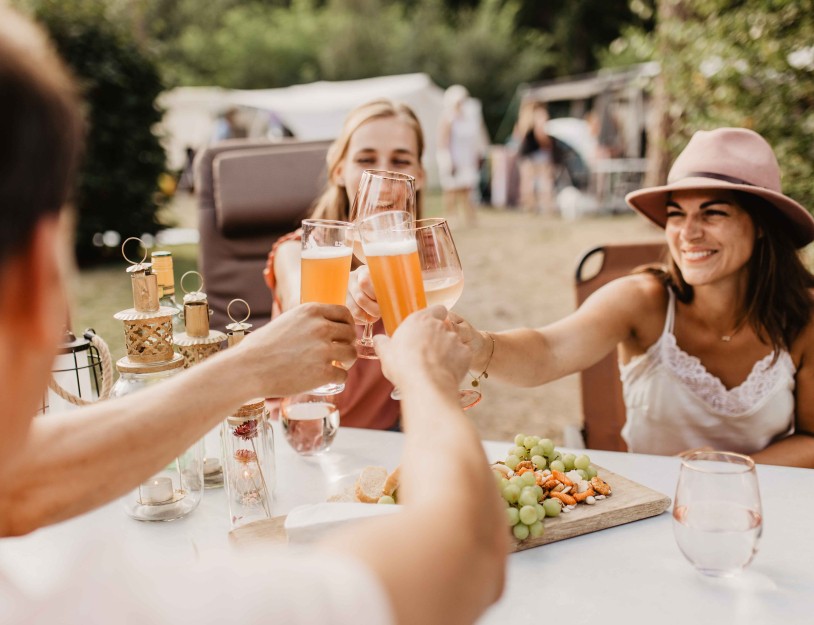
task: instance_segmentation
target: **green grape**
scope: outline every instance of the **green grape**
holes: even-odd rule
[[[523,443],[526,437],[526,435],[521,433],[522,434],[517,434],[514,439],[514,442],[516,446],[524,445],[523,444]]]
[[[590,465],[590,460],[588,456],[583,454],[576,458],[574,462],[574,466],[578,469],[586,470]]]
[[[575,463],[576,455],[568,453],[564,455],[562,459],[566,471],[572,471],[575,467]]]
[[[558,471],[563,472],[565,471],[565,467],[564,463],[560,460],[552,460],[549,466],[551,470],[554,471]]]
[[[494,469],[492,471],[496,482],[499,486],[500,484],[507,479],[504,473],[498,470]]]
[[[524,445],[526,449],[531,449],[537,445],[540,439],[536,436],[526,436],[522,444]]]
[[[544,532],[544,526],[542,522],[538,520],[538,521],[533,524],[529,528],[529,533],[532,538],[538,538],[543,536]]]
[[[388,495],[383,495],[378,499],[377,503],[380,504],[395,504],[395,501],[393,497]]]
[[[547,438],[545,438],[540,440],[538,444],[543,448],[545,456],[548,456],[553,452],[555,447],[553,441]]]
[[[513,534],[517,540],[521,541],[526,539],[529,535],[530,531],[528,526],[521,523],[519,523],[512,528]]]
[[[522,476],[515,475],[508,479],[509,483],[517,486],[521,489],[524,485],[525,487],[525,482],[522,477]]]
[[[524,486],[532,486],[536,485],[536,479],[535,475],[533,471],[527,471],[520,476],[523,481]]]
[[[520,488],[516,485],[510,484],[504,488],[502,494],[504,499],[509,502],[513,504],[517,502],[520,495]]]
[[[508,522],[509,526],[513,526],[517,524],[520,520],[519,516],[519,512],[517,508],[513,507],[506,508]]]
[[[538,520],[542,520],[546,515],[544,506],[543,505],[539,503],[535,505],[535,508],[537,512]]]
[[[519,511],[519,518],[521,522],[526,525],[531,525],[538,521],[536,508],[532,505],[524,505]]]
[[[537,497],[538,502],[542,497],[543,495],[543,488],[536,484],[531,487]]]
[[[583,480],[585,480],[589,479],[588,476],[587,471],[582,469],[577,469],[577,473],[580,475]]]
[[[538,456],[544,456],[545,454],[545,450],[542,446],[538,444],[533,447],[529,450],[529,454],[531,457]]]
[[[508,466],[512,471],[516,468],[520,461],[518,457],[514,455],[509,455],[505,461],[505,465]]]
[[[548,455],[549,463],[549,465],[551,461],[558,460],[562,460],[562,453],[558,450],[554,449],[550,455]]]
[[[542,505],[545,511],[546,516],[551,517],[555,517],[559,515],[562,509],[561,505],[557,499],[550,499],[545,500]]]
[[[525,458],[525,457],[527,453],[527,449],[523,446],[516,446],[516,447],[512,449],[511,454],[516,456],[521,459]]]
[[[531,488],[527,487],[522,490],[519,497],[517,501],[519,506],[532,506],[536,504],[538,500],[535,492]]]
[[[596,476],[597,475],[597,471],[595,467],[591,465],[586,469],[585,470],[588,476],[586,479],[590,479]]]
[[[534,455],[531,459],[532,463],[534,464],[537,469],[545,469],[547,465],[547,461],[543,456],[539,455]]]

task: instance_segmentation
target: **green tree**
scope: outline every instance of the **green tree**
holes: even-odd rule
[[[152,128],[161,120],[161,112],[155,107],[155,99],[163,88],[156,65],[132,40],[124,31],[111,23],[98,3],[75,0],[42,0],[25,4],[49,31],[59,52],[75,73],[85,100],[89,125],[86,150],[77,191],[76,202],[79,218],[76,241],[77,255],[81,261],[93,260],[106,252],[93,244],[94,236],[109,230],[118,231],[123,238],[157,232],[156,212],[166,198],[158,191],[158,178],[165,170],[166,155]]]

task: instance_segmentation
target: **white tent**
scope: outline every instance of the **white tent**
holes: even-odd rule
[[[425,135],[424,165],[427,169],[429,187],[436,187],[438,181],[435,153],[438,126],[442,109],[443,90],[432,82],[427,74],[418,73],[341,82],[321,82],[276,89],[250,90],[230,90],[213,87],[182,87],[163,93],[158,104],[165,110],[162,131],[171,168],[180,169],[185,161],[185,150],[189,147],[197,150],[211,140],[215,118],[229,108],[237,106],[242,124],[247,128],[250,138],[267,136],[270,116],[274,115],[301,140],[332,139],[336,137],[347,114],[355,107],[373,99],[385,97],[405,103],[415,111],[421,122]]]

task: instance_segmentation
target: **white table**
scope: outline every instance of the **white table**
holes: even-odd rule
[[[814,622],[814,503],[814,471],[760,466],[758,470],[764,509],[764,535],[755,560],[742,576],[728,580],[707,578],[696,572],[680,553],[674,541],[670,513],[522,552],[509,556],[507,584],[503,598],[485,614],[480,623],[502,625],[542,622],[564,624],[695,624],[788,625]],[[0,567],[31,587],[46,583],[49,572],[73,564],[69,561],[85,545],[93,542],[100,527],[112,528],[122,541],[156,554],[156,558],[193,558],[209,549],[228,549],[229,520],[224,490],[207,491],[199,508],[186,518],[170,523],[141,523],[126,517],[118,501],[77,519],[0,543]],[[302,458],[293,453],[277,431],[277,498],[273,514],[284,514],[298,504],[320,502],[353,482],[362,466],[380,464],[392,469],[398,463],[404,435],[396,433],[342,428],[330,453],[320,458]],[[675,458],[588,450],[593,462],[673,497],[680,462]],[[485,447],[490,461],[504,456],[511,443],[486,442]]]

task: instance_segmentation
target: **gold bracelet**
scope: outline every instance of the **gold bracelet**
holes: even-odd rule
[[[491,339],[492,343],[492,347],[484,369],[481,374],[476,377],[473,377],[471,384],[474,387],[478,387],[480,383],[480,378],[488,379],[488,375],[487,371],[495,350],[495,345],[496,341],[493,335],[487,331],[486,332],[487,336]]]

